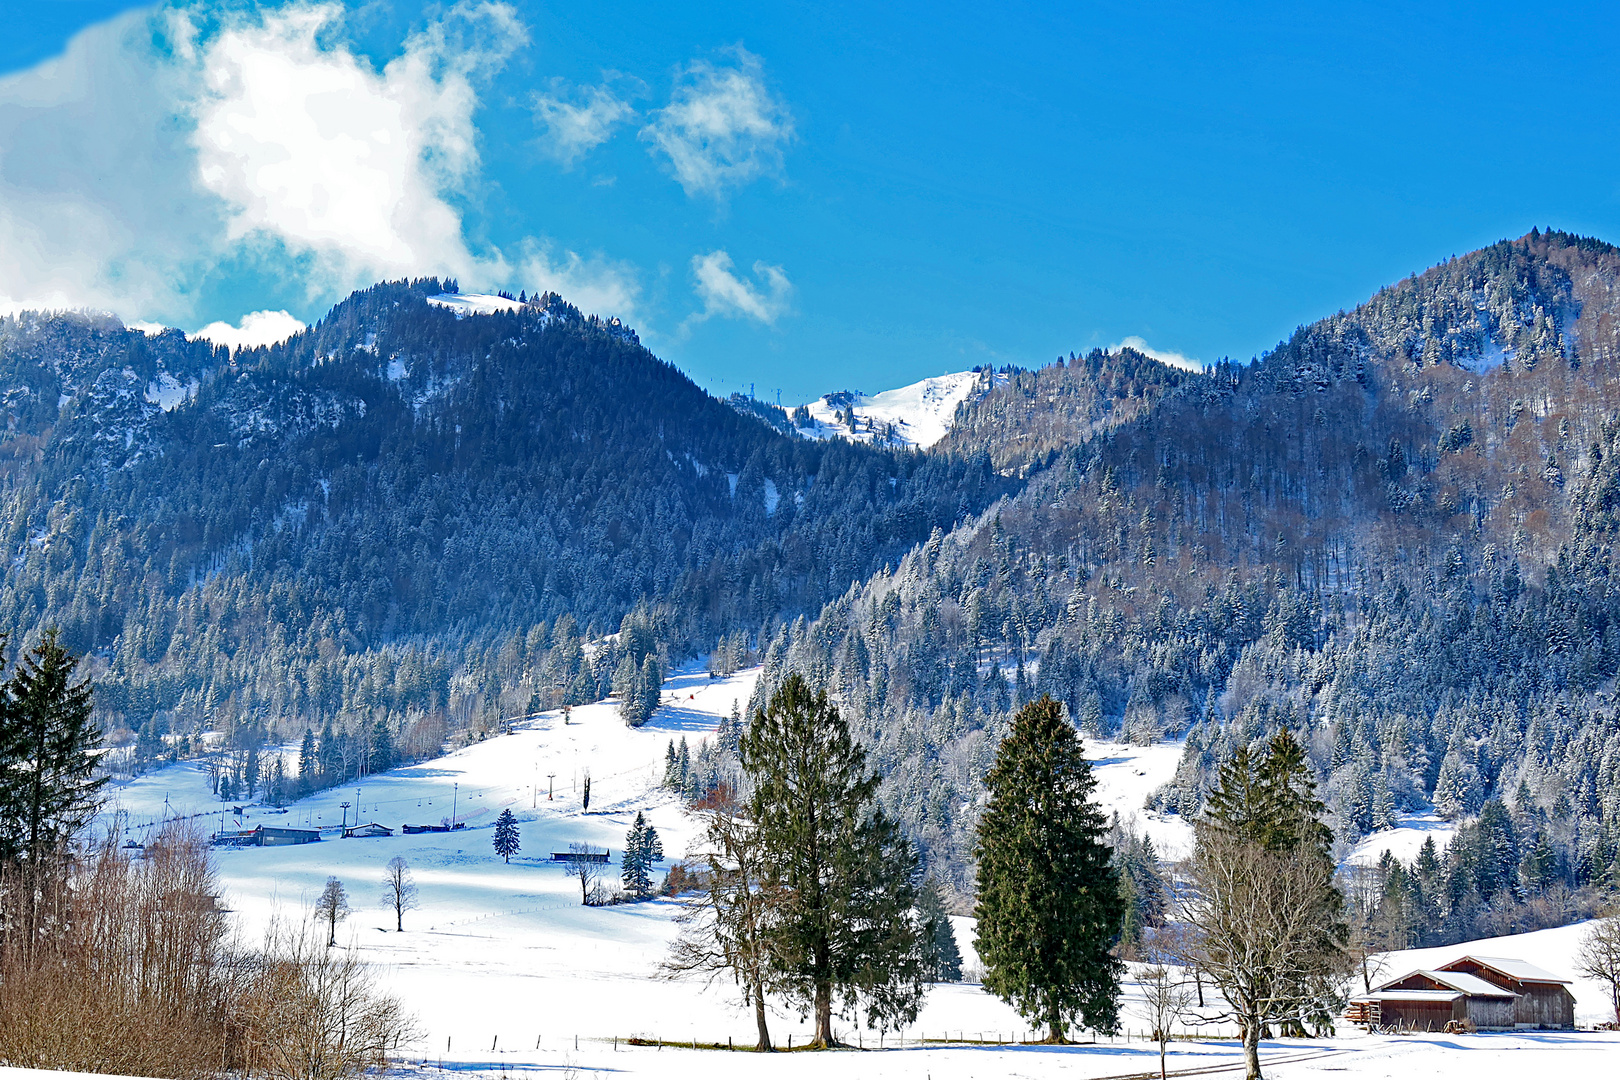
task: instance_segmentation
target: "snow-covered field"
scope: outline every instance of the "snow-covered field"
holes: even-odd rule
[[[1384,851],[1390,851],[1394,857],[1405,863],[1410,863],[1417,857],[1426,840],[1432,838],[1438,851],[1442,853],[1457,829],[1433,812],[1404,815],[1396,827],[1377,831],[1366,836],[1351,851],[1344,861],[1356,865],[1377,865]]]
[[[1149,795],[1172,780],[1184,748],[1184,742],[1167,742],[1144,747],[1126,743],[1085,741],[1085,754],[1092,762],[1098,785],[1094,797],[1107,815],[1117,813],[1120,818],[1151,838],[1160,857],[1169,860],[1180,860],[1191,853],[1193,831],[1190,824],[1178,815],[1144,810],[1144,804]]]
[[[668,741],[707,739],[735,703],[746,705],[758,669],[714,681],[695,669],[676,674],[665,686],[665,704],[641,730],[625,728],[612,701],[576,708],[568,725],[551,712],[513,733],[298,802],[281,815],[259,807],[222,815],[202,772],[189,764],[171,767],[117,788],[108,816],[138,840],[166,816],[198,815],[209,830],[268,824],[334,826],[342,819],[399,824],[464,820],[466,830],[374,839],[331,839],[300,847],[224,849],[217,853],[224,900],[251,939],[274,917],[300,919],[329,875],[345,882],[354,911],[339,932],[377,966],[380,981],[416,1014],[424,1034],[398,1071],[593,1076],[813,1077],[835,1069],[845,1077],[1122,1077],[1157,1072],[1157,1049],[1140,1035],[1147,1026],[1138,988],[1128,983],[1123,1024],[1135,1036],[1064,1049],[992,1045],[1024,1036],[1028,1029],[1012,1010],[974,984],[937,986],[899,1049],[889,1032],[881,1050],[839,1055],[778,1055],[765,1062],[748,1054],[629,1046],[630,1036],[752,1044],[753,1021],[729,985],[671,982],[656,975],[675,930],[673,901],[589,909],[549,855],[578,840],[619,852],[637,809],[658,827],[671,860],[680,856],[694,832],[678,801],[660,787]],[[1303,1077],[1331,1071],[1369,1077],[1416,1075],[1484,1080],[1550,1069],[1567,1078],[1615,1075],[1620,1035],[1576,1033],[1391,1038],[1346,1031],[1334,1040],[1268,1043],[1269,1076]],[[1104,808],[1137,819],[1168,858],[1183,855],[1191,834],[1184,822],[1143,812],[1143,798],[1172,774],[1181,747],[1089,743]],[[1468,952],[1522,957],[1567,974],[1579,927],[1388,958],[1392,975]],[[1213,1028],[1175,1043],[1171,1069],[1222,1069],[1240,1062],[1230,1030]],[[420,905],[397,934],[380,894],[384,865],[397,854],[408,860],[420,890]],[[507,807],[520,818],[522,850],[507,866],[491,850],[492,820]],[[776,1040],[803,1044],[811,1031],[797,1014],[771,1017]],[[1603,1020],[1603,994],[1592,984],[1576,984],[1581,1022]],[[955,920],[968,967],[973,967],[971,919]],[[593,780],[590,812],[581,808],[579,782],[588,769]],[[877,1036],[845,1024],[844,1036],[870,1044]]]

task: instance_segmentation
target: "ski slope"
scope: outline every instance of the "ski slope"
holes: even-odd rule
[[[873,395],[853,393],[848,407],[828,401],[840,395],[830,395],[805,404],[814,422],[814,427],[798,429],[801,435],[812,439],[843,438],[861,442],[882,441],[883,432],[871,429],[874,422],[879,428],[894,425],[894,444],[926,449],[942,439],[952,424],[957,406],[970,397],[981,383],[978,373],[970,371],[942,375]],[[836,413],[853,409],[857,419],[855,431],[836,420]]]

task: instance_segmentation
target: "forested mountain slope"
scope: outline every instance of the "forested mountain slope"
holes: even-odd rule
[[[510,312],[465,317],[426,298],[452,286],[421,280],[357,292],[316,326],[275,347],[230,355],[172,332],[152,338],[93,316],[28,314],[0,321],[0,539],[10,555],[0,598],[0,627],[26,638],[55,623],[72,650],[91,654],[103,721],[155,752],[160,734],[218,727],[239,747],[329,725],[417,753],[436,751],[447,727],[486,724],[529,703],[592,700],[607,692],[622,649],[708,650],[719,635],[818,606],[929,535],[978,511],[1003,489],[982,454],[977,461],[790,438],[709,397],[620,326],[585,316],[549,293]],[[635,610],[639,631],[590,660],[581,637],[613,632]],[[344,772],[383,763],[368,748]]]
[[[1429,805],[1460,819],[1489,808],[1494,831],[1464,833],[1478,847],[1443,915],[1462,925],[1503,904],[1497,893],[1583,886],[1613,874],[1620,831],[1620,724],[1612,697],[1620,640],[1612,545],[1620,512],[1620,249],[1571,235],[1534,233],[1448,262],[1299,332],[1254,364],[1142,380],[1165,390],[1120,424],[1069,447],[1021,449],[1020,431],[1085,430],[1114,376],[1093,374],[1100,353],[995,391],[974,407],[983,416],[1032,414],[995,427],[990,454],[1003,467],[1036,469],[1026,488],[967,525],[935,536],[896,569],[832,602],[815,621],[784,628],[770,647],[763,695],[789,666],[814,672],[836,689],[891,778],[888,798],[943,866],[964,867],[979,781],[1011,707],[1049,691],[1089,730],[1142,741],[1186,736],[1183,766],[1159,805],[1193,814],[1219,760],[1286,724],[1305,731],[1342,837],[1352,838]],[[1080,391],[1039,394],[1041,384]]]
[[[1082,443],[1094,435],[1142,415],[1168,393],[1191,377],[1187,371],[1165,365],[1127,347],[1110,354],[1099,350],[1033,371],[1010,370],[996,379],[988,369],[981,373],[982,392],[968,397],[958,409],[951,428],[938,445],[942,452],[964,454],[987,452],[997,470],[1019,475],[1052,465],[1064,449]]]

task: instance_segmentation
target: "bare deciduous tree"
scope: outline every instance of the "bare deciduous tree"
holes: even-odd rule
[[[661,971],[669,978],[695,974],[710,980],[730,975],[742,991],[745,1003],[754,1007],[758,1038],[757,1051],[773,1050],[766,1014],[766,999],[774,980],[769,943],[776,891],[765,883],[761,855],[754,830],[730,789],[724,785],[696,807],[706,823],[701,842],[691,854],[707,867],[700,887],[678,919],[683,929]]]
[[[314,916],[327,924],[328,932],[328,948],[336,944],[336,925],[350,913],[346,891],[341,881],[335,877],[329,877],[314,906]]]
[[[1201,831],[1190,868],[1195,894],[1187,905],[1188,919],[1199,935],[1193,960],[1224,993],[1230,1009],[1225,1015],[1242,1028],[1247,1080],[1260,1080],[1259,1043],[1262,1031],[1271,1023],[1290,1020],[1304,1025],[1337,998],[1336,982],[1350,967],[1343,949],[1334,946],[1322,924],[1320,900],[1330,870],[1308,850],[1278,851],[1210,829]]]
[[[1609,985],[1616,1023],[1620,1025],[1620,914],[1615,914],[1592,922],[1582,940],[1575,958],[1576,967],[1583,974]]]
[[[401,856],[396,856],[386,865],[383,889],[383,902],[392,908],[396,916],[396,931],[402,932],[403,911],[416,909],[418,891],[413,879],[408,863]]]
[[[604,871],[605,864],[600,859],[601,854],[588,844],[578,843],[569,843],[569,856],[565,864],[565,873],[567,877],[579,879],[582,893],[582,905],[589,905]]]
[[[414,1022],[397,1000],[377,991],[367,968],[353,948],[339,949],[323,946],[304,921],[294,929],[274,922],[232,1011],[238,1025],[243,1072],[276,1080],[341,1080],[385,1064],[389,1054],[416,1035]]]
[[[82,861],[65,855],[0,870],[0,1062],[25,1067],[188,1078],[215,1075],[221,1067],[222,1018],[232,982],[233,959],[226,940],[227,926],[213,899],[217,889],[205,842],[188,826],[173,822],[146,848],[145,858],[133,859],[110,843]]]
[[[1147,1015],[1153,1026],[1153,1037],[1159,1046],[1161,1075],[1161,1080],[1166,1080],[1166,1050],[1173,1026],[1185,1015],[1193,999],[1193,992],[1184,973],[1169,966],[1161,956],[1156,962],[1139,972],[1138,981],[1143,991]]]

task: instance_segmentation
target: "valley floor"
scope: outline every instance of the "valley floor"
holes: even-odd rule
[[[516,732],[300,801],[283,813],[257,808],[222,814],[202,772],[191,764],[170,767],[117,788],[106,817],[138,842],[165,816],[196,816],[208,831],[262,824],[331,827],[342,819],[388,825],[463,820],[465,830],[371,839],[331,839],[295,847],[223,849],[217,853],[223,900],[250,941],[276,920],[299,922],[330,875],[345,882],[354,911],[338,932],[374,965],[381,985],[417,1015],[422,1034],[396,1073],[534,1077],[683,1076],[728,1077],[778,1076],[905,1077],[1070,1077],[1080,1080],[1158,1073],[1157,1048],[1145,1041],[1139,990],[1129,983],[1122,1024],[1135,1036],[1069,1048],[980,1045],[1028,1038],[1027,1028],[1011,1009],[972,983],[937,986],[900,1048],[870,1032],[841,1028],[843,1037],[868,1044],[866,1053],[753,1055],[720,1051],[629,1046],[630,1037],[753,1045],[753,1020],[730,985],[668,981],[656,970],[676,932],[674,900],[583,908],[579,888],[549,857],[577,841],[610,849],[613,877],[626,832],[639,809],[658,827],[670,860],[685,852],[694,830],[677,797],[661,787],[666,747],[684,737],[695,748],[736,705],[745,709],[758,670],[716,680],[690,669],[665,684],[665,703],[643,729],[627,729],[610,701],[542,717]],[[1349,1030],[1332,1040],[1267,1043],[1268,1074],[1289,1079],[1336,1071],[1356,1077],[1424,1076],[1428,1080],[1556,1074],[1561,1080],[1616,1075],[1620,1035],[1607,1033],[1386,1037]],[[1108,744],[1088,748],[1099,765],[1099,799],[1126,816],[1174,770],[1178,746],[1139,748]],[[1168,1067],[1221,1076],[1241,1062],[1231,1031],[1205,1027],[1174,1043]],[[1580,929],[1568,927],[1489,943],[1471,951],[1522,958],[1566,974]],[[408,860],[421,893],[399,933],[380,896],[384,865],[397,854]],[[521,852],[505,864],[491,850],[493,820],[508,807],[521,820]],[[1188,834],[1180,819],[1140,815],[1165,854],[1176,857]],[[778,1044],[805,1043],[811,1028],[797,1016],[776,1012],[770,1023]],[[1606,1020],[1601,991],[1577,983],[1579,1022]],[[1416,953],[1388,957],[1391,975],[1451,957]],[[976,968],[970,919],[956,924],[969,972]],[[589,812],[581,804],[585,772],[593,778]],[[23,1080],[23,1071],[0,1069],[0,1080]],[[1430,951],[1461,956],[1470,946]]]

